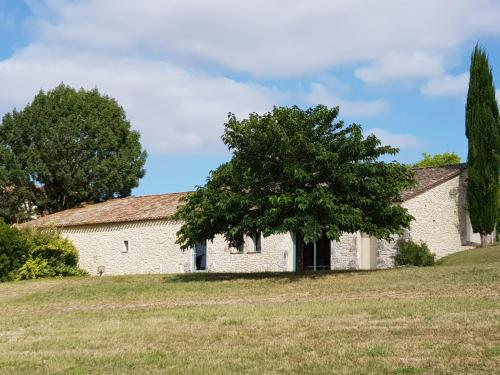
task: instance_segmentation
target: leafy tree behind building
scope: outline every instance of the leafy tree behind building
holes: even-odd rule
[[[33,213],[29,211],[34,209],[39,213],[51,213],[77,206],[84,202],[95,202],[130,195],[131,191],[145,174],[144,165],[146,158],[146,152],[142,150],[138,133],[133,131],[123,109],[115,100],[100,94],[97,89],[88,91],[81,89],[77,90],[62,84],[47,93],[41,91],[35,96],[34,100],[21,111],[14,110],[4,116],[0,129],[0,215],[10,222],[20,222]]]
[[[445,153],[432,155],[427,153],[423,153],[421,160],[414,164],[414,167],[433,167],[449,165],[456,164],[460,163],[461,159],[459,155],[453,152],[443,152]]]

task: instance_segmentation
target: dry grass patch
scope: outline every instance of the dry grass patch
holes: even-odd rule
[[[243,275],[196,274],[165,276],[160,275],[50,280],[1,284],[0,289],[0,373],[53,373],[76,374],[99,373],[121,374],[134,373],[177,373],[318,374],[342,373],[375,374],[435,374],[496,373],[500,365],[500,247],[476,249],[448,257],[439,266],[370,272],[324,273],[299,277],[281,274]]]

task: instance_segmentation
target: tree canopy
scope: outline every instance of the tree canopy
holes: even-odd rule
[[[489,66],[487,55],[482,48],[476,46],[471,58],[469,86],[466,107],[466,135],[468,139],[468,150],[467,171],[468,175],[467,196],[468,208],[473,231],[481,234],[482,246],[486,245],[486,236],[494,230],[497,219],[497,202],[500,148],[500,137],[499,110],[495,95],[492,72]]]
[[[341,121],[336,121],[339,109],[319,106],[305,110],[295,107],[275,107],[271,112],[260,115],[255,113],[240,121],[233,114],[229,114],[222,139],[232,153],[232,159],[211,172],[205,185],[199,187],[185,198],[185,204],[179,208],[175,218],[183,222],[176,241],[185,249],[207,239],[213,239],[215,235],[222,234],[231,245],[237,247],[242,243],[244,236],[262,232],[264,236],[291,231],[303,237],[306,243],[317,240],[325,235],[330,239],[339,239],[342,232],[355,232],[359,230],[380,238],[387,238],[392,234],[401,232],[404,227],[408,227],[412,218],[403,207],[397,204],[402,190],[414,185],[413,174],[408,167],[396,162],[384,162],[379,160],[380,156],[397,153],[398,149],[388,146],[383,146],[374,135],[363,136],[361,126],[354,124],[347,126]]]
[[[436,154],[432,155],[427,153],[423,153],[421,160],[414,164],[414,167],[433,167],[449,165],[456,164],[460,163],[461,159],[459,155],[453,152],[445,152],[441,154]]]
[[[4,116],[0,130],[0,215],[10,222],[23,220],[27,216],[31,215],[30,209],[34,209],[41,213],[50,213],[77,206],[83,202],[98,202],[114,197],[127,196],[145,174],[144,165],[146,158],[146,152],[142,150],[138,132],[133,131],[123,109],[115,100],[100,94],[97,89],[88,91],[81,89],[77,90],[62,84],[47,93],[40,91],[29,105],[20,111],[15,110]]]

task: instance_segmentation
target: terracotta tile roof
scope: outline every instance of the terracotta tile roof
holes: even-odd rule
[[[70,209],[42,217],[20,225],[23,226],[44,227],[52,225],[59,227],[76,226],[94,224],[100,224],[122,222],[131,222],[147,220],[164,219],[170,218],[175,212],[179,203],[181,198],[188,193],[183,192],[167,194],[143,196],[112,199],[105,202],[85,205],[82,207]]]
[[[428,190],[450,179],[459,175],[462,171],[466,169],[466,163],[458,164],[436,167],[414,168],[415,176],[417,183],[414,188],[404,191],[401,196],[402,200],[407,200]]]
[[[170,218],[175,212],[180,203],[180,199],[185,196],[186,192],[123,198],[110,200],[105,202],[94,204],[89,204],[82,207],[67,210],[45,216],[21,225],[25,226],[44,227],[52,225],[62,227],[123,222],[130,222]],[[414,169],[417,181],[416,187],[403,192],[402,199],[407,200],[436,186],[460,174],[465,168],[465,163],[440,167],[420,168]]]

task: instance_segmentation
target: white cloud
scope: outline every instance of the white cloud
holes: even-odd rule
[[[90,53],[69,51],[59,48],[51,48],[44,45],[31,45],[12,57],[0,62],[0,113],[23,108],[40,89],[48,90],[63,82],[77,88],[82,87],[88,89],[98,87],[101,92],[115,98],[124,108],[134,128],[140,131],[143,145],[152,153],[206,153],[221,151],[223,146],[220,138],[229,110],[241,118],[252,112],[262,113],[271,110],[273,106],[286,102],[293,94],[295,98],[302,98],[301,92],[285,92],[250,82],[239,82],[219,75],[213,76],[197,71],[184,69],[170,63],[142,58],[100,56]],[[331,106],[340,105],[342,116],[371,116],[386,111],[389,105],[383,100],[363,101],[348,101],[333,95],[320,84],[314,84],[306,100],[313,106],[320,103]]]
[[[343,116],[353,116],[357,117],[372,116],[389,111],[388,110],[389,106],[387,102],[383,100],[353,101],[342,99],[336,96],[323,85],[318,83],[313,83],[311,86],[311,90],[306,99],[311,105],[322,104],[331,107],[336,106],[340,106],[340,114]]]
[[[398,55],[386,56],[376,61],[369,66],[364,68],[360,68],[355,71],[355,76],[364,81],[370,83],[378,83],[391,80],[395,80],[405,78],[426,78],[436,76],[443,73],[443,61],[442,57],[419,53],[413,53],[406,55]]]
[[[440,96],[464,96],[467,92],[469,80],[469,74],[470,73],[466,72],[455,76],[451,75],[447,75],[440,77],[435,78],[429,81],[422,87],[421,92],[423,95],[431,97]]]
[[[220,76],[208,76],[204,74],[185,70],[168,63],[134,58],[106,57],[102,58],[84,54],[64,54],[38,46],[31,46],[12,58],[0,62],[0,110],[4,112],[12,110],[14,106],[22,109],[39,89],[51,89],[62,81],[74,87],[83,87],[87,89],[98,87],[100,91],[113,97],[124,107],[134,127],[141,132],[143,142],[148,150],[155,153],[192,152],[210,152],[221,148],[220,138],[228,111],[234,112],[239,116],[245,116],[254,111],[262,112],[270,110],[274,104],[282,99],[282,92],[250,83],[242,83]]]
[[[366,81],[377,82],[387,79],[433,77],[442,73],[444,57],[455,53],[457,48],[465,42],[483,37],[500,35],[500,3],[496,0],[422,0],[415,2],[392,0],[367,1],[363,0],[318,0],[312,3],[308,0],[297,0],[292,3],[287,0],[266,1],[222,0],[141,0],[94,0],[82,1],[47,0],[37,2],[36,15],[39,27],[37,31],[39,38],[56,45],[115,54],[130,53],[131,49],[184,64],[210,65],[258,76],[290,76],[329,69],[340,64],[368,64],[358,70],[357,75]]]
[[[338,65],[357,64],[356,77],[373,83],[406,78],[435,79],[444,75],[446,58],[466,41],[484,36],[500,36],[500,2],[492,0],[423,0],[411,3],[395,0],[366,1],[362,0],[316,0],[313,5],[307,0],[286,1],[200,0],[86,0],[29,0],[34,15],[27,24],[34,25],[32,44],[0,63],[0,112],[10,111],[14,106],[23,107],[39,88],[50,89],[62,81],[76,87],[97,88],[118,100],[124,107],[134,127],[141,131],[144,145],[153,153],[206,152],[221,147],[220,137],[228,110],[245,117],[249,112],[265,112],[275,105],[301,100],[311,104],[340,105],[342,115],[359,117],[376,115],[388,111],[389,105],[385,100],[347,100],[329,85],[313,84],[305,96],[301,90],[280,91],[269,84],[258,84],[254,77],[291,77],[300,79],[307,88],[309,78],[331,72]],[[252,78],[242,82],[229,76]]]
[[[417,136],[410,134],[406,134],[392,133],[384,129],[378,128],[372,128],[365,131],[365,134],[373,134],[379,138],[383,145],[388,145],[402,149],[416,149],[422,147],[423,143]]]

